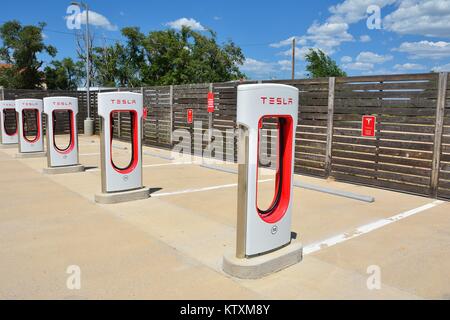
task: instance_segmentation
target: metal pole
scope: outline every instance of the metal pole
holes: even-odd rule
[[[72,4],[85,9],[86,13],[86,33],[85,38],[86,44],[86,101],[87,113],[86,117],[84,121],[84,135],[90,136],[94,134],[94,120],[90,118],[91,113],[90,106],[90,49],[89,16],[89,9],[87,4],[82,2],[72,2]]]
[[[82,4],[85,8],[86,12],[86,83],[87,103],[87,119],[90,119],[90,59],[90,47],[89,43],[90,39],[89,30],[89,10],[87,4],[82,2]]]

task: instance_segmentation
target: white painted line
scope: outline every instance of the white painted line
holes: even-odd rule
[[[327,248],[360,236],[381,228],[385,226],[401,220],[421,212],[428,210],[446,202],[444,201],[437,200],[430,203],[408,211],[393,216],[388,218],[383,219],[361,226],[350,232],[345,233],[334,236],[329,238],[322,241],[307,245],[303,249],[303,254],[306,255],[317,252],[324,248]]]
[[[185,163],[181,162],[179,163],[167,163],[157,164],[153,164],[143,165],[143,168],[154,167],[170,166],[175,165],[184,165],[189,163]]]
[[[232,188],[237,186],[239,184],[235,183],[232,183],[234,184],[227,184],[208,187],[199,188],[195,189],[187,189],[178,191],[163,193],[155,193],[150,196],[152,197],[160,197],[176,195],[183,194],[201,192],[214,190],[226,188]],[[264,182],[273,181],[273,179],[268,179],[264,180],[260,180],[259,182]]]
[[[82,156],[93,156],[100,155],[100,153],[82,153],[78,155]]]
[[[170,166],[177,165],[183,165],[188,164],[190,163],[186,163],[182,162],[184,163],[170,163],[152,164],[144,165],[142,166],[143,168],[156,167]],[[97,172],[101,170],[98,168],[94,168],[85,170],[87,172]]]

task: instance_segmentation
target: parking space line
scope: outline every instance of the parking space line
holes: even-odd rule
[[[160,197],[176,195],[183,194],[201,192],[215,190],[219,189],[237,187],[238,183],[231,183],[233,184],[229,184],[219,185],[207,187],[192,189],[188,189],[171,192],[163,193],[155,193],[150,196],[152,197]],[[260,183],[264,182],[273,181],[273,179],[268,179],[264,180],[259,180]]]
[[[388,218],[382,219],[359,227],[350,232],[340,234],[318,242],[307,245],[303,248],[303,254],[306,255],[317,252],[321,250],[355,238],[373,231],[416,214],[430,209],[442,204],[446,202],[444,201],[437,200],[430,203],[408,211],[392,216]]]
[[[143,168],[156,167],[170,166],[179,165],[187,165],[191,163],[180,162],[178,163],[166,163],[154,164],[142,165]],[[91,168],[93,169],[88,169],[84,171],[91,172],[97,172],[101,170],[98,168]]]
[[[91,156],[100,155],[100,153],[82,153],[78,155],[82,156]]]

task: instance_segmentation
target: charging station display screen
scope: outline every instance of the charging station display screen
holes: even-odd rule
[[[3,109],[3,118],[4,124],[3,122],[4,129],[6,134],[11,136],[16,134],[17,132],[17,120],[16,113],[15,109]]]
[[[54,146],[57,151],[62,152],[69,150],[74,142],[73,133],[73,110],[55,110],[52,112],[53,124],[53,138]]]
[[[115,170],[121,173],[131,172],[137,164],[139,156],[137,153],[138,151],[138,145],[137,141],[139,134],[137,131],[138,126],[137,125],[138,117],[136,111],[124,110],[118,110],[110,112],[111,133],[110,137],[111,137],[110,143],[111,149],[111,163]],[[126,143],[125,147],[118,148],[113,146],[113,137],[116,136],[119,131],[119,116],[120,118],[120,124],[130,126],[130,134],[124,137],[120,137],[122,141]]]
[[[23,109],[22,111],[23,127],[23,136],[26,141],[30,142],[34,142],[38,140],[40,135],[39,128],[39,123],[40,119],[39,110],[37,109]]]

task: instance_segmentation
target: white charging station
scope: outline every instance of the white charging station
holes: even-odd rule
[[[0,103],[0,142],[2,146],[15,146],[18,142],[18,126],[17,117],[15,109],[15,100],[2,100]],[[11,126],[11,122],[15,124],[14,126]]]
[[[16,157],[43,157],[47,154],[44,152],[43,129],[42,123],[43,101],[40,99],[19,99],[15,101],[15,107],[18,118],[18,129],[19,151]]]
[[[113,203],[149,198],[149,189],[143,187],[142,166],[142,143],[143,101],[143,95],[138,93],[125,92],[98,93],[98,113],[100,117],[101,125],[101,164],[102,194],[96,195],[96,201],[102,203]],[[131,159],[127,166],[120,166],[114,163],[112,156],[113,146],[114,115],[128,114],[130,118],[131,140]]]
[[[238,153],[238,189],[236,253],[232,256],[224,256],[224,271],[240,278],[257,278],[301,261],[302,247],[300,243],[291,244],[291,228],[294,156],[295,148],[295,138],[298,115],[298,101],[299,91],[295,87],[279,84],[251,84],[238,86],[237,101],[237,120],[239,140]],[[258,171],[264,169],[260,167],[260,145],[262,137],[262,127],[265,120],[270,120],[276,128],[277,135],[275,173],[273,181],[274,186],[270,204],[267,208],[260,208],[258,202],[258,189],[263,187],[266,182],[258,181]]]
[[[84,167],[79,164],[78,141],[77,121],[76,119],[78,112],[78,99],[73,97],[48,97],[43,99],[44,105],[44,111],[47,121],[46,129],[47,159],[48,168],[44,169],[44,173],[67,173],[84,171]],[[57,125],[66,127],[67,134],[64,134],[68,141],[64,141],[64,146],[57,145]],[[59,123],[64,121],[67,123]]]

